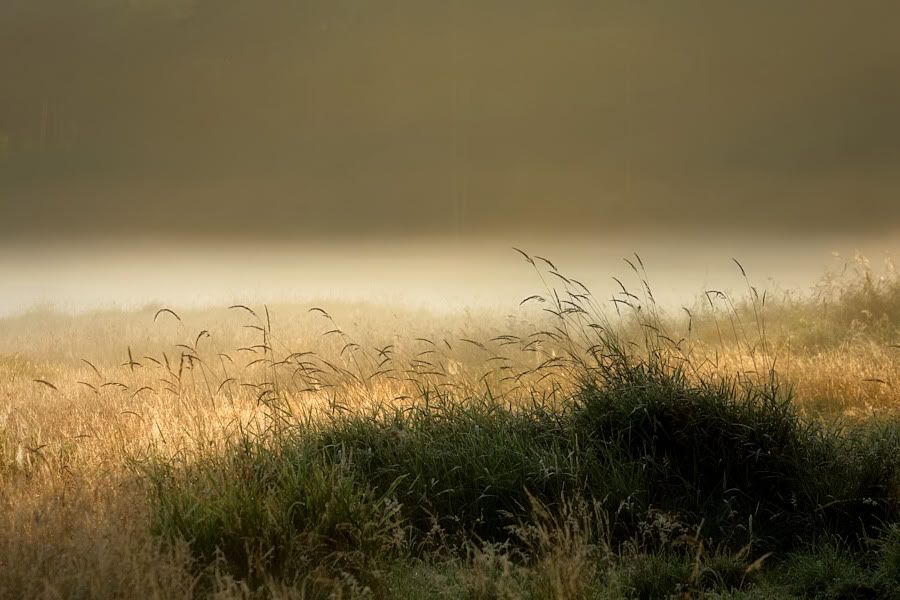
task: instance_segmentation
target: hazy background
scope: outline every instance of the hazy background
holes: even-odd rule
[[[742,258],[760,282],[771,276],[783,285],[807,286],[837,252],[862,249],[875,259],[900,249],[900,48],[896,40],[900,4],[889,1],[642,1],[90,0],[1,0],[0,22],[0,312],[44,302],[67,308],[148,302],[215,303],[241,297],[379,296],[429,302],[513,301],[536,283],[509,249],[511,244],[556,258],[569,272],[602,286],[627,252],[641,251],[670,295],[690,293],[734,275],[730,256]]]

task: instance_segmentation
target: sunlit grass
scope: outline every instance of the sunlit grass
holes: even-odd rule
[[[639,262],[613,302],[597,298],[548,262],[528,256],[546,287],[507,314],[486,312],[442,317],[384,306],[235,307],[196,312],[156,306],[134,313],[101,312],[74,316],[38,312],[4,320],[0,329],[0,597],[98,597],[219,595],[433,597],[438,589],[448,597],[644,597],[742,588],[741,597],[764,597],[887,588],[897,581],[897,449],[900,283],[893,272],[879,280],[861,260],[858,274],[822,288],[817,296],[772,298],[749,285],[744,299],[713,291],[682,313],[663,312],[655,303]],[[816,582],[815,570],[827,559],[843,574],[831,583]]]

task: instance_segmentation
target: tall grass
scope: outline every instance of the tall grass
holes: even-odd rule
[[[457,324],[455,331],[408,332],[383,339],[353,333],[333,310],[311,309],[293,326],[265,307],[234,306],[219,314],[228,316],[226,336],[177,310],[155,308],[141,315],[158,337],[144,347],[129,339],[107,358],[54,357],[25,353],[0,360],[8,400],[0,427],[0,471],[7,517],[0,595],[128,596],[140,588],[165,596],[283,597],[650,598],[668,597],[890,597],[900,580],[900,422],[891,415],[895,363],[890,351],[898,320],[896,279],[880,280],[864,272],[840,285],[826,311],[820,298],[773,300],[749,284],[745,301],[711,289],[705,303],[673,316],[657,305],[639,257],[628,260],[636,286],[623,285],[611,300],[601,299],[545,259],[522,253],[544,286],[514,319]],[[128,555],[128,568],[114,575],[104,547]],[[843,382],[834,388],[804,384],[804,373]],[[84,512],[90,497],[103,499],[103,514]],[[80,572],[109,579],[108,594]],[[829,336],[807,335],[806,318]],[[880,325],[861,327],[867,310]],[[874,398],[880,411],[868,408],[849,413]],[[117,526],[134,538],[133,546],[116,534]]]
[[[750,557],[798,551],[827,541],[861,551],[900,515],[900,422],[888,420],[839,426],[801,418],[792,401],[791,390],[779,382],[766,347],[750,357],[756,370],[711,374],[693,363],[695,347],[685,338],[677,339],[656,304],[637,257],[633,266],[644,289],[640,296],[624,289],[616,303],[621,321],[610,320],[584,285],[560,274],[550,262],[541,276],[561,281],[528,300],[542,303],[553,320],[531,337],[546,343],[539,363],[516,376],[555,379],[548,388],[530,387],[528,399],[493,394],[489,385],[478,395],[441,387],[427,379],[413,380],[419,392],[404,403],[373,403],[368,409],[307,411],[300,417],[279,390],[277,356],[270,356],[271,379],[258,384],[271,421],[261,432],[244,432],[221,453],[180,464],[162,460],[143,466],[151,482],[155,531],[171,539],[189,539],[196,554],[208,561],[220,555],[239,573],[304,573],[330,563],[368,585],[374,559],[422,560],[436,553],[456,555],[475,545],[493,544],[531,560],[520,531],[539,506],[542,514],[554,515],[573,503],[595,507],[604,526],[584,543],[612,554],[672,552],[672,538],[691,539],[697,565],[701,547],[714,548],[717,556],[734,557],[746,575],[752,572]],[[702,577],[692,568],[681,584],[699,586]],[[370,380],[357,362],[357,383],[365,388]],[[760,340],[765,335],[755,299],[757,331]],[[669,559],[690,558],[683,547]],[[524,256],[536,269],[541,259]],[[740,318],[738,307],[727,318]]]

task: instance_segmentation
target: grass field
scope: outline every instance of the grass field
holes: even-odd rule
[[[326,306],[237,306],[197,311],[155,306],[140,311],[67,314],[39,311],[0,320],[0,598],[666,598],[894,598],[900,583],[900,278],[890,267],[877,273],[861,258],[844,275],[824,277],[817,291],[773,296],[750,285],[738,298],[713,290],[679,311],[658,307],[638,256],[630,259],[634,274],[613,299],[599,298],[545,260],[524,256],[535,267],[536,295],[501,310],[442,315],[387,306],[330,303]]]

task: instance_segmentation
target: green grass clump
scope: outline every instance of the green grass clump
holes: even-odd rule
[[[225,452],[183,464],[159,462],[150,466],[156,531],[169,538],[189,540],[201,564],[223,559],[240,576],[313,574],[324,567],[377,587],[379,567],[386,559],[407,560],[464,552],[473,544],[498,543],[520,561],[535,560],[520,529],[538,507],[552,515],[574,500],[599,507],[606,524],[582,544],[616,553],[636,548],[645,557],[615,571],[633,597],[650,598],[691,590],[740,590],[748,580],[746,548],[783,553],[814,548],[808,561],[801,552],[783,568],[798,572],[788,583],[803,597],[838,597],[853,590],[882,589],[897,578],[898,535],[883,524],[900,521],[900,425],[885,420],[842,428],[804,422],[778,387],[746,386],[729,380],[695,381],[654,354],[643,360],[622,354],[586,370],[570,402],[558,406],[508,407],[488,396],[460,402],[446,395],[427,395],[425,402],[407,408],[336,416],[315,426],[283,424],[255,437],[245,433]],[[843,553],[829,551],[831,540],[870,554],[867,543],[888,531],[870,565],[859,566]],[[700,567],[689,541],[718,549]],[[820,577],[822,569],[838,574],[829,582]]]
[[[196,555],[207,561],[219,553],[245,573],[253,568],[253,557],[264,556],[266,570],[304,569],[325,559],[380,555],[399,549],[409,553],[440,549],[448,544],[461,548],[471,539],[503,541],[510,539],[509,528],[528,515],[534,498],[555,506],[563,497],[584,497],[605,476],[604,496],[626,494],[636,484],[619,465],[603,465],[578,448],[570,420],[548,410],[515,411],[487,402],[466,405],[435,403],[426,410],[400,411],[386,415],[342,417],[317,430],[288,429],[272,438],[244,439],[223,454],[182,465],[160,462],[150,465],[156,531],[167,536],[190,539]]]
[[[789,400],[778,397],[777,390],[741,389],[731,382],[690,383],[681,371],[650,362],[605,373],[603,380],[591,380],[581,389],[576,421],[589,442],[605,455],[611,445],[626,457],[643,465],[648,486],[642,497],[646,503],[683,516],[692,522],[704,521],[706,534],[717,540],[740,545],[750,541],[751,536],[776,536],[781,541],[806,527],[807,516],[816,508],[816,498],[810,487],[817,476],[813,463],[824,441],[818,428],[802,424],[791,408]]]
[[[881,598],[891,597],[890,588],[886,588],[863,563],[861,557],[833,542],[825,542],[806,552],[799,552],[789,557],[782,566],[781,576],[785,589],[796,597],[828,599]]]
[[[731,381],[691,382],[680,369],[647,362],[613,372],[601,380],[589,380],[581,390],[575,417],[584,438],[606,457],[612,447],[627,460],[641,462],[647,487],[643,492],[643,502],[676,514],[693,523],[704,522],[704,535],[735,547],[754,541],[783,550],[807,542],[818,531],[855,538],[900,514],[900,422],[886,420],[849,426],[844,429],[802,420],[794,410],[789,396],[772,387],[742,387]]]
[[[670,553],[657,553],[640,555],[632,558],[626,566],[622,568],[625,582],[624,589],[628,590],[629,596],[642,600],[649,600],[657,598],[666,598],[687,591],[693,568],[691,559],[687,556]]]
[[[223,454],[182,465],[158,463],[151,470],[156,530],[166,536],[190,540],[197,556],[207,561],[221,555],[242,573],[310,571],[328,562],[355,574],[371,572],[374,556],[423,557],[429,552],[458,551],[475,541],[517,545],[515,526],[530,517],[536,501],[553,513],[569,498],[597,504],[609,518],[604,538],[590,542],[614,547],[634,546],[655,553],[690,535],[729,555],[751,544],[759,551],[791,551],[833,536],[858,549],[885,523],[900,520],[897,484],[900,467],[900,426],[864,424],[842,432],[803,422],[774,390],[744,389],[730,383],[696,383],[648,362],[586,378],[573,403],[563,407],[509,408],[487,398],[463,403],[435,396],[425,405],[404,410],[337,417],[315,428],[288,427],[258,438],[244,437]],[[896,563],[896,540],[883,545],[886,566]],[[735,573],[721,576],[717,587],[735,586]]]
[[[390,555],[403,533],[400,506],[393,500],[392,487],[380,492],[359,478],[353,470],[324,456],[301,438],[275,445],[254,442],[245,437],[242,443],[224,454],[176,467],[169,463],[155,463],[145,467],[154,488],[154,531],[169,537],[180,536],[190,541],[193,552],[203,564],[223,560],[242,576],[268,573],[309,572],[325,564],[363,575],[371,568],[371,557]]]
[[[349,457],[358,476],[383,492],[392,488],[412,528],[425,534],[437,525],[443,532],[473,534],[482,539],[501,541],[507,539],[512,517],[522,517],[530,506],[530,496],[552,505],[564,497],[601,497],[616,506],[640,486],[640,474],[631,466],[590,454],[580,441],[570,413],[542,408],[512,410],[488,399],[462,404],[445,398],[422,409],[394,413],[384,418],[349,417],[335,422],[318,435],[318,444],[333,456]]]

